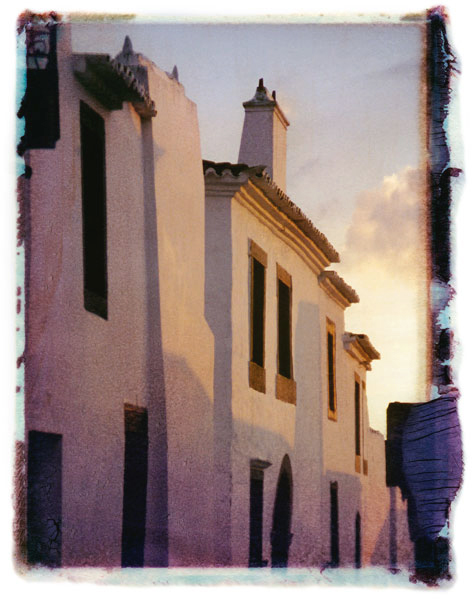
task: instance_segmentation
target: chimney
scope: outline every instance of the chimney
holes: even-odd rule
[[[279,188],[285,192],[286,186],[286,131],[289,124],[277,102],[275,91],[270,95],[261,77],[254,97],[250,100],[243,103],[245,110],[245,116],[241,140],[238,162],[247,164],[250,166],[265,165],[270,175]]]

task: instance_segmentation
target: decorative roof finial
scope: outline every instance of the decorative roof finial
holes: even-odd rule
[[[130,37],[126,35],[124,40],[123,47],[121,51],[115,58],[116,61],[120,63],[130,67],[139,65],[139,57],[142,56],[134,51]]]
[[[132,43],[130,37],[126,34],[123,46],[122,53],[123,55],[132,54],[133,54],[133,48]]]
[[[272,97],[275,101],[276,99],[276,92],[274,89],[272,92]]]
[[[264,86],[264,80],[265,79],[261,78],[260,77],[258,87],[261,88],[265,87]]]

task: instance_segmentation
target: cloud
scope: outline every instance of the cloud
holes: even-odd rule
[[[360,303],[353,306],[345,313],[346,328],[351,331],[366,333],[381,354],[381,360],[374,363],[372,372],[368,378],[368,399],[372,426],[384,431],[387,403],[397,401],[420,401],[425,399],[427,296],[425,235],[423,225],[424,185],[420,170],[407,167],[398,173],[384,178],[380,187],[363,192],[357,199],[351,221],[346,233],[345,245],[341,253],[342,262],[337,270],[359,294]]]
[[[411,273],[419,265],[424,262],[425,236],[422,217],[423,195],[423,180],[420,170],[411,167],[407,167],[398,173],[385,177],[380,187],[361,193],[357,200],[351,222],[346,234],[345,246],[342,252],[342,259],[349,268],[357,264],[375,265],[391,271],[394,275]]]

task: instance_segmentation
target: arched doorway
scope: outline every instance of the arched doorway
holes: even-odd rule
[[[289,456],[285,455],[282,462],[277,485],[274,507],[273,518],[273,523],[271,535],[271,561],[272,567],[285,568],[287,566],[289,550],[292,538],[291,527],[292,505],[292,474]]]

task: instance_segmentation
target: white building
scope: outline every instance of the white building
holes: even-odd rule
[[[177,79],[134,52],[128,38],[115,60],[101,54],[72,54],[70,26],[60,24],[33,25],[28,32],[28,87],[22,111],[27,123],[22,150],[27,170],[20,183],[26,251],[25,450],[27,457],[27,561],[55,566],[252,566],[395,565],[395,548],[407,548],[404,522],[397,545],[394,512],[403,507],[386,486],[383,436],[369,428],[364,381],[372,360],[380,357],[366,336],[344,332],[344,310],[359,297],[329,266],[339,258],[331,244],[285,195],[286,118],[261,81],[254,98],[247,103],[238,164],[202,162],[196,108]],[[34,117],[42,106],[48,117],[40,123]]]

